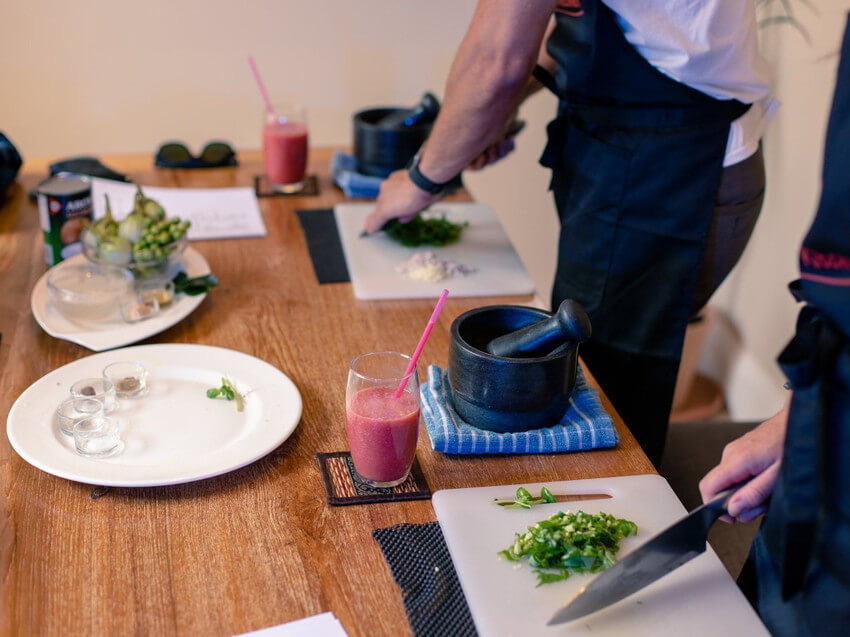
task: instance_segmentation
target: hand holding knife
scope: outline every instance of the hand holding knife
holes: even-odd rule
[[[721,516],[726,513],[728,502],[732,495],[747,483],[741,483],[718,494],[710,501],[691,511],[688,515],[654,537],[583,587],[570,602],[556,612],[547,624],[554,625],[574,620],[607,607],[644,588],[703,553],[706,549],[708,531]]]

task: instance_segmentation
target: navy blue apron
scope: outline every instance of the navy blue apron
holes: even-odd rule
[[[800,257],[801,279],[791,286],[797,298],[807,303],[800,315],[795,336],[778,359],[792,386],[793,392],[780,476],[754,549],[758,580],[758,608],[774,635],[850,635],[850,154],[850,26],[845,34],[825,149],[822,194],[816,217],[803,243]]]
[[[566,298],[578,299],[590,315],[594,337],[582,346],[582,357],[652,461],[658,465],[663,447],[684,335],[705,250],[722,169],[730,123],[749,107],[735,100],[718,100],[671,79],[652,66],[627,42],[613,12],[598,0],[582,0],[580,9],[573,0],[556,10],[556,26],[546,46],[558,66],[553,78],[538,68],[534,74],[559,96],[559,115],[548,127],[549,140],[540,163],[553,169],[551,183],[561,223],[557,267],[552,295],[553,308]]]

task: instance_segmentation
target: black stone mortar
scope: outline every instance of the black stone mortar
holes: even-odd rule
[[[486,350],[487,344],[494,339],[552,316],[551,312],[522,306],[497,305],[473,309],[458,316],[451,325],[448,374],[454,406],[460,417],[473,426],[499,432],[517,432],[555,425],[565,413],[576,381],[578,354],[578,343],[568,343],[549,355],[530,358],[508,358],[491,355]]]
[[[362,110],[355,113],[353,117],[353,148],[360,172],[364,174],[382,177],[387,177],[391,172],[405,167],[422,145],[430,132],[433,122],[429,121],[406,127],[387,128],[381,125],[381,121],[388,116],[407,109],[386,107]]]

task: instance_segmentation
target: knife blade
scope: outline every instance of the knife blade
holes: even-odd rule
[[[554,625],[574,620],[602,609],[623,599],[661,578],[703,553],[706,549],[708,531],[717,519],[725,513],[728,500],[744,484],[739,484],[721,493],[651,539],[580,589],[573,599],[555,613],[546,625]]]

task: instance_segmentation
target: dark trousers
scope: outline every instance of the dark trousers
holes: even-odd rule
[[[581,356],[653,464],[659,466],[663,452],[679,361],[628,352],[596,343],[592,341],[581,345]],[[712,220],[706,252],[692,302],[692,315],[696,316],[738,261],[751,235],[763,203],[765,180],[763,153],[760,146],[757,152],[742,162],[723,169]]]

